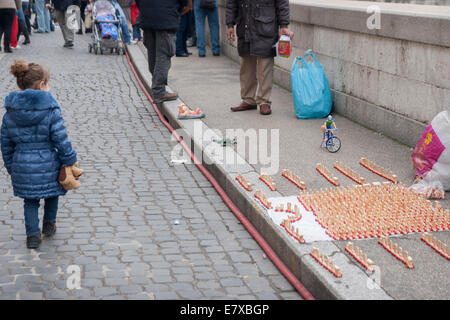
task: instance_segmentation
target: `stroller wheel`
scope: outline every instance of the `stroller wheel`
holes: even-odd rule
[[[103,55],[103,49],[104,48],[100,47],[100,54]]]
[[[94,52],[96,56],[98,52],[98,47],[94,45]]]
[[[88,50],[90,54],[92,51],[92,45],[90,44],[88,44]]]
[[[113,54],[114,50],[114,48],[111,48],[110,50],[110,54]]]

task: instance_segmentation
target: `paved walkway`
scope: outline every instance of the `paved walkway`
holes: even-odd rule
[[[281,170],[287,168],[300,176],[310,190],[334,187],[315,171],[316,164],[320,162],[335,173],[343,186],[354,185],[353,181],[333,169],[334,162],[338,160],[358,172],[370,183],[383,180],[378,176],[368,171],[358,164],[360,158],[365,157],[393,171],[406,186],[413,184],[414,171],[411,166],[410,157],[412,149],[338,115],[334,115],[339,130],[336,134],[342,139],[342,147],[340,151],[333,154],[320,147],[322,119],[300,120],[295,117],[291,93],[285,89],[275,85],[272,93],[273,107],[271,116],[261,116],[258,110],[234,113],[228,108],[240,104],[239,65],[225,56],[214,57],[209,49],[206,58],[199,58],[196,48],[188,48],[194,54],[187,58],[174,58],[169,76],[169,87],[178,92],[183,102],[193,109],[200,108],[207,114],[202,121],[211,129],[219,131],[225,136],[227,129],[241,129],[256,132],[267,130],[269,138],[272,130],[279,135],[279,144],[275,143],[279,150],[271,150],[270,137],[267,144],[269,160],[265,158],[266,153],[258,154],[258,144],[235,148],[247,161],[251,161],[250,152],[258,155],[258,161],[251,163],[257,171],[272,166],[276,172],[271,174],[280,193],[286,196],[298,195],[298,188],[281,176]],[[379,245],[376,239],[356,240],[356,244],[380,267],[381,272],[380,279],[382,288],[395,299],[448,299],[448,290],[450,283],[448,261],[433,250],[420,240],[420,234],[410,234],[398,237],[395,241],[413,257],[416,266],[413,270],[409,270]],[[432,233],[442,242],[450,244],[450,231]],[[343,252],[347,241],[333,241]],[[450,209],[450,201],[448,196],[442,203],[443,208]],[[269,189],[263,189],[267,196],[271,196]],[[330,282],[336,280],[330,275]],[[140,48],[146,53],[145,47]],[[346,277],[351,283],[351,277]]]
[[[7,73],[8,66],[18,57],[43,64],[51,69],[51,90],[60,102],[70,138],[79,155],[80,166],[85,170],[81,189],[71,192],[61,199],[57,222],[58,230],[53,239],[44,240],[39,250],[28,250],[25,245],[22,199],[13,197],[9,176],[2,165],[0,172],[0,299],[296,299],[300,298],[222,201],[210,184],[193,165],[170,166],[170,153],[174,143],[168,130],[162,125],[130,72],[125,57],[114,55],[96,56],[87,52],[88,35],[76,36],[74,49],[64,49],[61,33],[57,31],[50,34],[34,34],[31,39],[32,44],[0,59],[0,90],[3,96],[16,89],[14,78]],[[67,289],[68,267],[73,265],[79,266],[81,271],[81,289]]]

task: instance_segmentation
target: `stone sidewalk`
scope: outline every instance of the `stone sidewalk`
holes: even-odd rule
[[[2,164],[0,172],[0,299],[300,299],[299,295],[274,266],[194,165],[170,165],[170,153],[174,145],[169,132],[161,123],[131,73],[124,56],[89,54],[87,48],[90,35],[76,36],[74,49],[64,49],[60,30],[50,34],[33,34],[30,45],[0,59],[0,90],[4,96],[17,88],[14,79],[6,70],[16,57],[44,64],[51,69],[51,90],[61,104],[69,136],[78,153],[80,166],[86,172],[81,179],[82,187],[61,198],[57,222],[58,230],[54,238],[44,240],[39,250],[26,249],[22,199],[13,197],[10,179]],[[80,267],[81,275],[81,289],[68,289],[70,266]]]
[[[410,157],[412,149],[387,137],[381,135],[337,114],[333,114],[340,130],[336,133],[342,139],[342,148],[338,153],[332,154],[320,147],[322,119],[300,120],[295,117],[291,93],[285,89],[275,85],[272,92],[273,110],[272,116],[261,116],[258,110],[234,113],[228,108],[240,104],[239,87],[239,65],[225,56],[214,57],[208,49],[206,58],[199,58],[196,48],[188,48],[194,54],[187,58],[173,58],[169,79],[170,88],[179,93],[180,99],[192,109],[201,108],[206,114],[206,118],[200,120],[210,129],[215,130],[225,136],[228,129],[242,129],[242,132],[266,130],[270,136],[271,131],[277,132],[279,136],[278,150],[271,150],[272,145],[268,145],[267,155],[275,164],[276,174],[271,174],[277,185],[277,193],[262,187],[268,198],[279,193],[284,196],[298,195],[298,189],[281,176],[281,170],[287,168],[300,176],[309,189],[332,188],[331,184],[315,171],[316,164],[320,162],[331,169],[337,159],[365,177],[368,183],[383,180],[358,164],[360,158],[365,157],[393,171],[406,186],[413,184],[414,171],[411,166]],[[381,269],[380,279],[382,289],[393,299],[448,299],[449,274],[446,259],[435,252],[420,240],[420,234],[409,234],[396,238],[400,246],[408,250],[416,263],[416,268],[412,270],[405,270],[404,265],[394,258],[378,244],[376,239],[357,240],[356,243]],[[319,270],[316,281],[328,284],[330,288],[341,288],[345,291],[357,284],[356,274],[348,274],[342,279],[336,279],[328,274],[322,275]],[[234,148],[258,172],[270,166],[259,158],[257,162],[251,162],[249,155],[253,150],[258,156],[258,145],[246,145],[244,149]],[[345,264],[356,266],[363,271],[362,267],[348,256],[344,250],[347,241],[332,241],[337,250],[332,250],[333,255],[338,253],[346,255]],[[433,233],[444,243],[449,243],[450,231]],[[336,172],[343,187],[352,185],[353,181]],[[442,203],[443,207],[450,208],[448,197]],[[317,242],[313,245],[327,247],[327,242]],[[166,109],[173,113],[173,104],[167,104]],[[190,131],[193,124],[185,121],[186,128]],[[145,48],[140,44],[141,51],[146,54]],[[212,142],[202,141],[204,147]],[[231,177],[234,173],[226,172]],[[231,184],[230,180],[224,184]]]

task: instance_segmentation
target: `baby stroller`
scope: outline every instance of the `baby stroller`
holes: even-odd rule
[[[119,55],[120,53],[125,54],[125,49],[123,43],[122,35],[120,27],[120,21],[116,14],[116,10],[110,0],[98,0],[94,2],[93,9],[93,26],[92,43],[88,43],[89,54],[93,51],[96,55],[99,51],[102,54],[109,49],[111,54],[115,52]]]

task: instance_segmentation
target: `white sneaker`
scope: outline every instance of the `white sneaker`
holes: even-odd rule
[[[18,45],[15,47],[11,46],[11,48],[17,50],[17,49],[21,49],[22,48]]]

